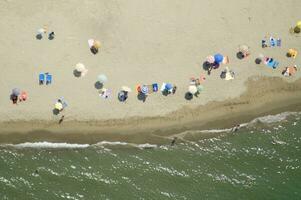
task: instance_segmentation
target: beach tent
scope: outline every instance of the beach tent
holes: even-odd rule
[[[99,74],[97,78],[98,82],[99,82],[103,84],[103,83],[107,82],[108,79],[107,78],[104,74],[100,74],[100,76]]]

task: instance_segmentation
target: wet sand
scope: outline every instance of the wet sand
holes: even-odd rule
[[[247,91],[239,97],[220,102],[212,102],[204,106],[197,106],[194,108],[187,107],[160,117],[131,118],[123,120],[113,120],[82,122],[78,121],[68,121],[59,125],[58,122],[40,121],[23,122],[19,121],[11,122],[3,122],[0,127],[0,141],[3,143],[14,143],[44,141],[55,142],[84,143],[93,144],[104,140],[109,141],[121,141],[135,143],[142,143],[163,144],[170,143],[174,136],[187,140],[195,140],[204,137],[211,137],[215,134],[193,133],[192,135],[193,130],[204,130],[229,128],[239,124],[248,122],[258,117],[270,114],[275,114],[287,111],[301,111],[301,79],[292,83],[288,83],[280,78],[254,77],[247,82]]]

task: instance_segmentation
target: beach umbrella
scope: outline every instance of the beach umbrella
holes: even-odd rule
[[[79,63],[77,63],[75,67],[75,70],[79,72],[85,72],[86,70],[86,69],[84,65],[85,64]]]
[[[17,96],[19,96],[20,92],[20,89],[18,88],[14,88],[12,91],[12,95]]]
[[[214,57],[215,62],[219,64],[220,63],[222,62],[224,58],[223,55],[222,55],[218,53],[219,54],[215,54]]]
[[[55,105],[55,109],[60,110],[64,109],[63,108],[63,107],[62,103],[58,102],[56,102]]]
[[[294,75],[296,73],[297,69],[297,67],[295,66],[291,66],[287,68],[287,70],[290,75]]]
[[[94,40],[93,46],[97,49],[98,49],[102,46],[101,45],[100,41],[96,40]]]
[[[41,35],[45,33],[46,33],[46,29],[42,28],[41,28],[37,30],[37,34]]]
[[[165,90],[171,90],[173,88],[172,84],[168,83],[165,85]]]
[[[301,21],[298,21],[296,25],[297,27],[301,28]]]
[[[22,91],[20,97],[22,100],[26,100],[28,95],[27,94],[24,90],[23,93]]]
[[[214,56],[210,55],[206,57],[206,61],[211,64],[215,62],[215,60]]]
[[[188,91],[192,94],[194,94],[198,92],[198,90],[196,86],[194,85],[190,85],[188,89]]]
[[[249,51],[249,47],[248,46],[243,44],[244,45],[239,45],[239,51],[243,53],[247,53]]]
[[[122,86],[121,88],[123,91],[130,92],[132,91],[131,88],[130,88],[126,86]]]
[[[100,83],[104,84],[103,83],[107,82],[108,79],[107,79],[106,75],[102,74],[101,74],[99,75],[98,75],[97,79]]]
[[[127,95],[126,92],[122,91],[121,90],[118,94],[118,99],[122,102],[123,102],[127,99]]]
[[[149,91],[147,86],[145,85],[144,84],[141,88],[141,92],[146,95],[147,93],[148,95],[148,91]]]

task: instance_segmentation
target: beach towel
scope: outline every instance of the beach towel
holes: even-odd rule
[[[281,39],[279,37],[277,40],[277,46],[280,47],[281,47]]]

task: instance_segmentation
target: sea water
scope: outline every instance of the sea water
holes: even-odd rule
[[[263,117],[252,121],[236,132],[232,132],[226,129],[224,134],[219,134],[224,130],[209,130],[213,137],[196,141],[176,142],[175,146],[166,145],[160,146],[149,144],[137,145],[118,142],[112,143],[104,141],[94,145],[82,144],[57,144],[44,142],[36,143],[26,143],[15,145],[1,145],[0,150],[0,200],[55,199],[87,200],[100,199],[228,199],[301,199],[301,146],[301,126],[300,113],[285,113],[280,115]]]

